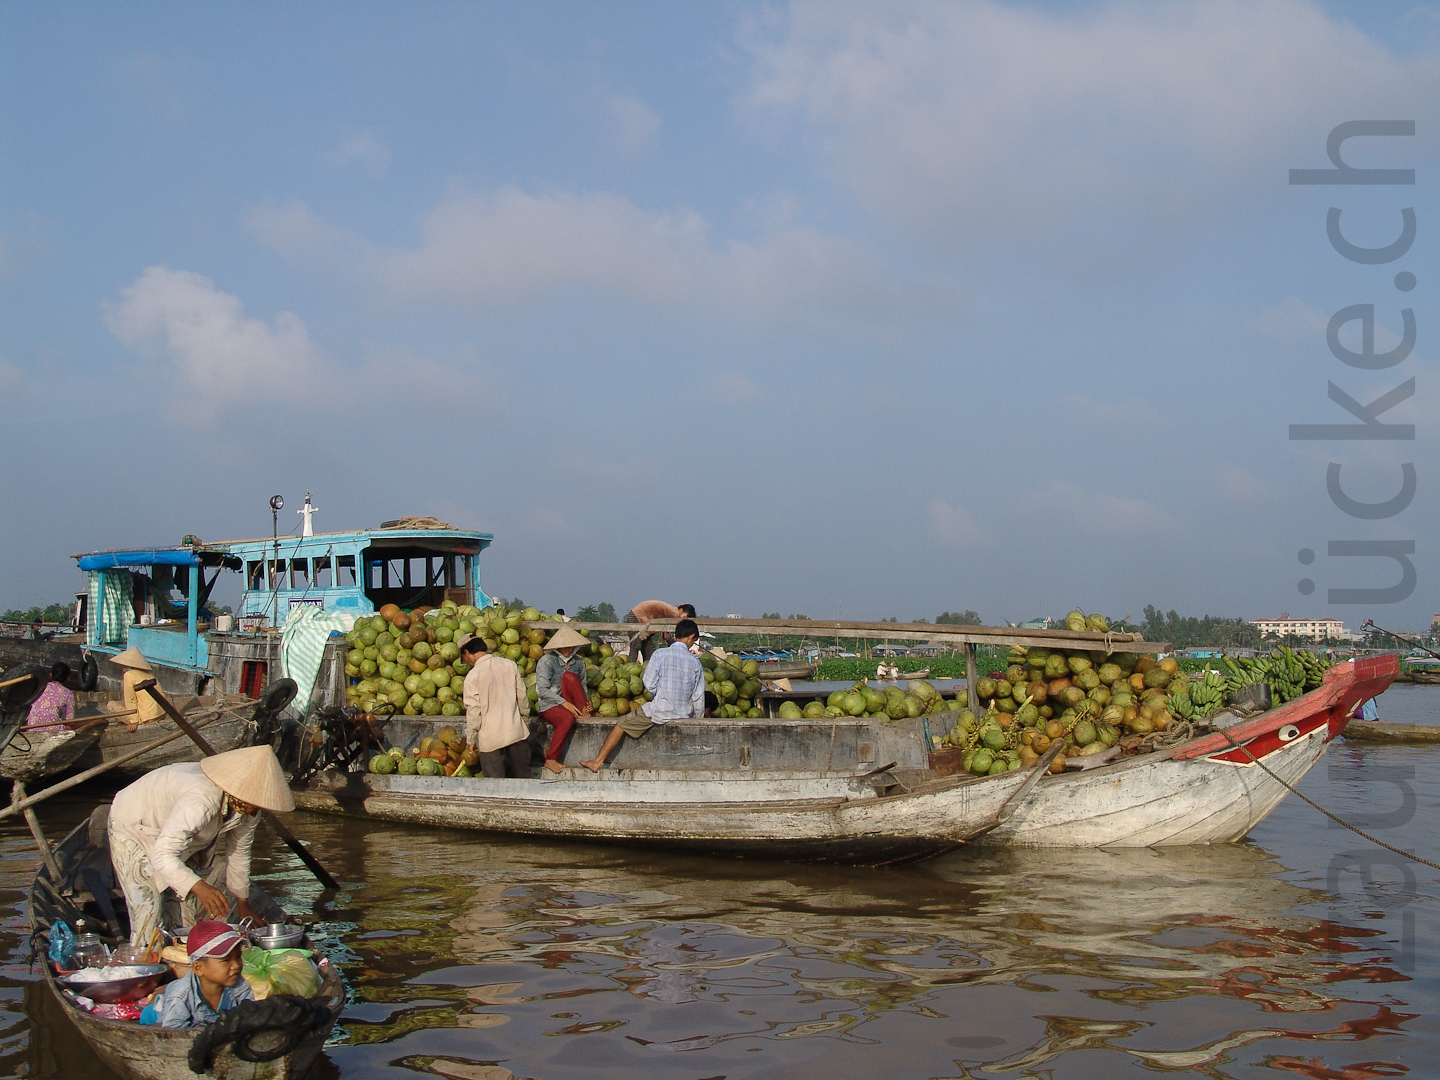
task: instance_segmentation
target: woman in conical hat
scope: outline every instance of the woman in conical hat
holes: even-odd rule
[[[107,826],[113,865],[128,905],[132,944],[148,945],[162,917],[162,900],[169,889],[181,903],[181,924],[188,926],[205,917],[225,919],[233,905],[239,918],[255,916],[248,903],[250,858],[259,809],[286,813],[295,807],[288,786],[270,745],[240,748],[195,762],[179,763],[153,770],[121,791],[113,801]],[[216,886],[223,868],[225,889]]]
[[[590,716],[592,711],[586,690],[586,676],[584,660],[575,650],[589,644],[584,635],[567,625],[558,630],[544,647],[545,653],[537,663],[536,676],[537,707],[542,717],[552,725],[553,733],[545,755],[544,767],[553,774],[563,771],[563,748],[577,718]]]
[[[165,715],[159,704],[149,694],[137,689],[140,683],[153,679],[154,675],[146,658],[138,648],[131,647],[111,658],[110,662],[124,668],[122,684],[122,700],[106,702],[106,710],[126,713],[125,723],[130,731],[134,731],[140,725],[160,718]]]

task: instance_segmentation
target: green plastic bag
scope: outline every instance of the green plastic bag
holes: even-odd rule
[[[308,998],[318,993],[321,981],[318,970],[306,950],[294,949],[267,950],[248,947],[242,950],[242,975],[250,985],[256,999],[263,1000],[273,993],[294,995]]]

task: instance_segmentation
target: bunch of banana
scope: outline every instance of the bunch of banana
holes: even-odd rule
[[[1318,654],[1303,651],[1294,654],[1305,671],[1304,687],[1307,691],[1318,687],[1322,684],[1325,672],[1332,665]]]
[[[1237,658],[1223,657],[1222,661],[1231,673],[1226,679],[1226,690],[1232,693],[1249,686],[1269,681],[1271,659],[1267,656],[1256,658]]]
[[[1220,675],[1218,671],[1207,669],[1202,678],[1191,679],[1188,692],[1172,696],[1171,701],[1172,711],[1186,719],[1204,719],[1221,707],[1227,687],[1226,679]]]
[[[1308,673],[1302,662],[1290,648],[1282,646],[1272,650],[1269,659],[1269,670],[1268,679],[1271,689],[1273,704],[1281,704],[1295,699],[1305,694],[1305,685]]]

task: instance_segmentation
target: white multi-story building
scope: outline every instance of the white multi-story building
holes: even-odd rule
[[[1319,641],[1327,640],[1338,641],[1353,640],[1357,635],[1346,630],[1342,620],[1334,618],[1301,619],[1287,618],[1252,620],[1252,624],[1258,629],[1263,636],[1275,635],[1282,639],[1292,636],[1298,638]]]

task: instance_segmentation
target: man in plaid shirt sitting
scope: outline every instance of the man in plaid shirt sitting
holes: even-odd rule
[[[580,763],[593,772],[598,772],[626,734],[637,739],[656,726],[673,720],[703,716],[705,687],[702,665],[689,649],[698,639],[699,631],[694,619],[685,618],[676,623],[674,644],[657,651],[650,660],[643,675],[644,687],[651,700],[622,717],[606,738],[598,754],[593,759]]]

